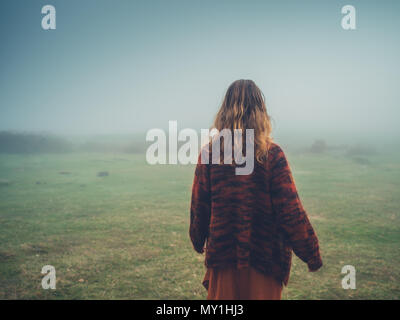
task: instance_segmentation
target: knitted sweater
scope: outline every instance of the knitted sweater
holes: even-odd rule
[[[227,164],[205,164],[197,163],[192,191],[190,218],[190,236],[194,249],[199,253],[206,251],[205,260],[205,265],[212,268],[236,265],[239,268],[251,266],[264,274],[272,276],[285,285],[288,283],[292,256],[292,250],[302,260],[308,264],[309,271],[315,271],[322,266],[318,240],[299,198],[289,164],[283,151],[278,144],[272,143],[269,150],[267,161],[262,165],[255,160],[253,173],[247,175],[235,175],[235,166]]]

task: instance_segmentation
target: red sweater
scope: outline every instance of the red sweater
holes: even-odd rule
[[[205,262],[207,267],[221,267],[235,265],[239,268],[251,266],[263,273],[274,277],[279,281],[287,285],[291,266],[292,250],[302,260],[307,263],[310,271],[315,271],[323,265],[320,255],[318,240],[299,198],[289,164],[283,151],[278,144],[273,143],[270,148],[267,161],[262,165],[255,161],[254,170],[251,175],[235,175],[235,167],[228,164],[197,164],[192,191],[190,219],[190,237],[195,250],[202,254],[205,246],[206,253]]]

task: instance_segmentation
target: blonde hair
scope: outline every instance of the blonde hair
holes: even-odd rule
[[[242,129],[244,136],[246,129],[254,129],[254,152],[255,158],[260,164],[267,159],[269,147],[273,140],[271,133],[272,129],[270,119],[266,109],[265,98],[263,94],[256,84],[251,80],[237,80],[230,85],[226,93],[221,106],[214,120],[213,127],[219,131],[225,129],[229,129],[232,133],[236,129]]]

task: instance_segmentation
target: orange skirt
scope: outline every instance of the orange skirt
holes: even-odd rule
[[[208,291],[207,300],[281,300],[282,285],[274,278],[263,274],[251,267],[247,268],[239,269],[235,267],[231,267],[222,269],[216,268],[208,268],[203,281],[203,285]]]

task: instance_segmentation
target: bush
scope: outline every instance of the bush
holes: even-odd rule
[[[28,133],[23,133],[4,131],[0,133],[0,153],[59,153],[68,152],[72,151],[72,147],[70,143],[66,140],[58,136],[50,134]]]
[[[310,152],[317,153],[322,153],[326,151],[327,147],[326,142],[323,140],[316,140],[312,145],[310,148]]]
[[[356,145],[349,148],[346,153],[347,156],[364,156],[373,155],[377,153],[375,149],[372,147],[365,146],[361,145]]]

